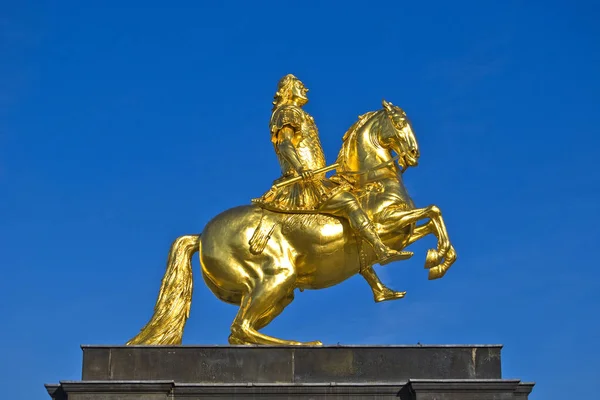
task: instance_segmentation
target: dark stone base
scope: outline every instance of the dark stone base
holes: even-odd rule
[[[85,400],[196,399],[236,397],[269,398],[299,398],[322,399],[334,397],[355,399],[448,400],[526,400],[534,384],[501,378],[500,346],[337,346],[323,347],[237,346],[84,346],[82,381],[64,381],[57,385],[45,385],[54,400]]]

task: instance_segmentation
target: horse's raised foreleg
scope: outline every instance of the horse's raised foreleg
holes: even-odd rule
[[[427,254],[430,259],[426,259],[425,268],[429,268],[429,279],[436,279],[441,278],[455,261],[457,257],[453,246],[451,244],[442,262],[440,265],[434,266],[436,262],[431,260],[433,252],[437,250],[430,249]],[[432,233],[437,237],[437,231],[434,222],[430,220],[426,223],[415,228],[406,245],[407,246],[429,234]]]
[[[293,299],[293,293],[296,277],[293,267],[278,267],[263,268],[264,274],[256,279],[248,293],[243,295],[239,311],[231,327],[231,334],[228,341],[232,344],[253,344],[276,345],[320,345],[320,342],[301,342],[278,339],[256,331],[272,321]]]
[[[425,268],[431,268],[441,262],[442,260],[451,249],[451,245],[447,231],[441,214],[441,210],[436,206],[429,206],[433,209],[432,212],[433,216],[430,216],[430,221],[434,226],[433,232],[438,240],[437,250],[433,249],[428,250],[426,258]]]
[[[406,244],[408,246],[413,243],[417,241],[430,234],[434,234],[437,238],[435,227],[431,220],[425,223],[425,224],[417,226],[414,229]]]
[[[399,229],[423,219],[429,218],[428,222],[415,228],[409,240],[407,245],[412,243],[420,239],[430,233],[432,233],[438,238],[437,249],[428,250],[425,264],[425,268],[438,268],[437,272],[430,272],[430,277],[445,273],[445,272],[456,259],[456,253],[451,245],[441,213],[440,209],[436,206],[432,205],[424,208],[409,210],[405,210],[398,208],[390,207],[381,214],[378,219],[378,224],[387,225],[389,230],[394,229]],[[443,259],[448,254],[447,260]]]
[[[431,280],[440,278],[444,276],[446,272],[456,260],[457,256],[454,247],[451,245],[444,259],[443,263],[429,269],[429,279]]]
[[[398,292],[388,288],[381,281],[371,266],[363,268],[360,273],[370,286],[373,292],[375,302],[380,302],[389,300],[393,300],[403,298],[406,294],[406,292]]]

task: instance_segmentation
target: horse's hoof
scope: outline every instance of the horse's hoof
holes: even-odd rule
[[[427,252],[424,269],[429,269],[436,265],[440,262],[439,255],[438,251],[434,249],[429,249]]]
[[[232,345],[245,345],[249,344],[247,342],[242,340],[239,338],[232,335],[231,334],[228,338],[229,343]]]
[[[303,343],[303,345],[310,346],[321,346],[324,344],[320,341],[311,341],[309,342]]]
[[[430,268],[429,270],[428,279],[431,280],[442,278],[445,274],[446,273],[446,269],[442,265],[438,265],[438,266]]]

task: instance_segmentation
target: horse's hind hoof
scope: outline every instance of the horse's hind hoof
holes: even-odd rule
[[[440,260],[439,254],[437,250],[433,249],[429,249],[427,252],[424,269],[429,269],[438,264],[439,264]]]
[[[310,341],[312,342],[307,342],[303,343],[303,345],[310,346],[323,346],[323,343],[320,341]]]
[[[248,345],[249,343],[240,339],[241,338],[236,337],[231,334],[228,339],[229,343],[232,345]]]

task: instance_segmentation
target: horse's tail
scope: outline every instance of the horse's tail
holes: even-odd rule
[[[133,339],[127,342],[127,345],[145,344],[150,345],[166,345],[181,344],[185,323],[189,317],[193,288],[193,281],[191,261],[193,254],[200,250],[200,235],[187,235],[177,238],[173,243],[169,253],[166,270],[154,309],[154,314],[150,320]]]

